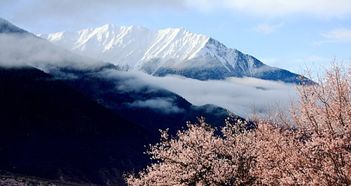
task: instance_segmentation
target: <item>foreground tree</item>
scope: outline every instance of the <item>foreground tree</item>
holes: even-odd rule
[[[302,163],[305,173],[306,181],[317,184],[328,185],[351,185],[351,83],[350,78],[351,72],[345,72],[340,68],[336,66],[326,73],[326,77],[320,80],[318,85],[308,86],[304,86],[299,89],[300,95],[300,103],[298,107],[295,107],[292,114],[294,123],[297,125],[299,134],[303,142],[303,154],[304,158]]]
[[[177,133],[176,138],[171,138],[166,131],[162,132],[161,142],[150,147],[148,153],[155,162],[137,175],[129,175],[126,179],[128,184],[133,185],[351,185],[351,86],[350,77],[351,73],[343,72],[339,67],[335,67],[326,73],[326,77],[316,84],[299,87],[300,99],[299,103],[292,108],[290,119],[257,120],[255,130],[246,130],[246,123],[242,121],[227,122],[220,135],[202,119],[199,120],[199,124],[188,124],[188,129]]]
[[[261,184],[274,185],[290,184],[295,185],[351,185],[351,90],[350,73],[344,72],[341,68],[334,66],[331,70],[327,72],[325,78],[319,80],[318,84],[298,87],[300,98],[299,103],[292,108],[291,120],[275,120],[275,122],[267,121],[260,121],[255,136],[255,149],[258,153],[256,166],[254,172]]]
[[[240,127],[232,127],[223,129],[224,134],[228,136],[231,140],[230,142],[215,134],[215,130],[206,123],[203,119],[199,119],[199,124],[188,124],[188,129],[183,131],[179,131],[176,138],[170,138],[167,131],[162,131],[161,142],[151,147],[147,153],[157,162],[146,168],[146,170],[141,172],[136,176],[130,175],[127,179],[128,184],[133,185],[231,185],[248,184],[253,183],[254,179],[249,174],[250,167],[253,162],[253,158],[250,158],[250,153],[241,153],[242,150],[246,150],[247,140],[243,140],[231,136],[237,136],[237,131]],[[244,122],[239,121],[237,126],[245,125]],[[235,148],[228,148],[228,145],[237,147]]]

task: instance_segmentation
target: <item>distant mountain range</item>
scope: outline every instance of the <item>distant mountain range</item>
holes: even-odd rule
[[[169,74],[175,74],[201,80],[216,79],[224,79],[228,77],[253,77],[268,80],[282,81],[289,83],[300,83],[309,80],[286,70],[269,66],[263,63],[254,57],[243,53],[235,49],[228,48],[223,44],[216,40],[207,36],[190,32],[182,28],[170,28],[154,31],[143,27],[133,26],[128,27],[111,25],[108,24],[101,27],[86,29],[74,32],[60,32],[49,34],[37,34],[41,37],[83,56],[87,56],[115,64],[121,67],[134,70],[140,70],[156,76],[163,76]]]
[[[0,151],[0,175],[3,171],[25,176],[31,176],[62,181],[72,181],[84,184],[93,183],[100,185],[123,185],[122,175],[127,171],[137,170],[146,165],[148,161],[143,153],[146,149],[145,145],[158,141],[160,135],[159,130],[169,128],[172,133],[179,129],[185,127],[186,121],[196,121],[197,116],[205,116],[212,125],[221,125],[229,113],[224,109],[213,105],[195,106],[178,95],[166,90],[139,83],[138,85],[130,84],[131,77],[123,75],[118,66],[88,58],[72,53],[9,23],[8,21],[0,19]]]

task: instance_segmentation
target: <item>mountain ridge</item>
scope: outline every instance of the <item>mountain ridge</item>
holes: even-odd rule
[[[0,21],[0,119],[0,178],[3,172],[10,172],[16,175],[28,176],[47,179],[47,182],[59,180],[64,182],[91,183],[102,185],[125,185],[123,174],[135,170],[139,170],[149,162],[144,152],[147,144],[154,143],[159,140],[159,129],[169,128],[172,133],[186,126],[186,121],[194,121],[197,116],[205,116],[209,120],[218,121],[214,124],[221,125],[229,113],[224,109],[211,105],[195,106],[177,94],[143,83],[138,86],[128,81],[131,77],[124,77],[116,66],[112,64],[96,63],[89,65],[87,58],[79,56],[57,46],[24,30],[20,34],[16,32],[19,28],[7,22]],[[108,77],[107,72],[112,72],[115,76]],[[9,185],[3,179],[0,184]],[[131,89],[125,88],[132,85]]]
[[[29,34],[30,33],[14,25],[8,21],[0,17],[0,33],[25,33]]]
[[[100,27],[85,29],[74,32],[59,32],[51,34],[39,34],[37,35],[74,52],[118,65],[133,70],[140,70],[156,76],[162,76],[170,74],[175,74],[201,80],[216,79],[224,79],[230,77],[252,77],[269,80],[275,80],[290,83],[300,83],[307,79],[303,78],[299,75],[286,70],[268,66],[251,55],[245,54],[234,48],[229,48],[220,42],[211,37],[201,34],[193,33],[183,28],[169,28],[157,30],[152,30],[139,26],[118,26],[109,24]]]

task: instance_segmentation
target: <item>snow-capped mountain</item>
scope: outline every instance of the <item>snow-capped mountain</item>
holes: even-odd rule
[[[130,69],[143,71],[153,75],[162,76],[169,74],[175,74],[202,80],[213,79],[223,79],[229,77],[241,77],[245,76],[271,80],[277,80],[294,83],[301,82],[298,75],[285,70],[268,66],[252,56],[243,53],[235,49],[228,48],[223,44],[210,37],[200,34],[196,34],[188,31],[183,28],[169,28],[155,31],[143,27],[133,26],[128,27],[111,25],[108,24],[101,27],[81,30],[74,32],[60,32],[49,34],[39,34],[39,36],[79,54],[105,61]]]

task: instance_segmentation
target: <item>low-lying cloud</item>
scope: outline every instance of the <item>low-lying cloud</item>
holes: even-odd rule
[[[170,98],[152,98],[154,99],[141,100],[137,100],[131,103],[128,103],[128,106],[132,107],[143,108],[150,108],[159,112],[167,114],[181,113],[185,111],[184,110],[175,105],[173,100]]]
[[[66,50],[54,45],[47,41],[37,37],[31,34],[8,34],[0,33],[0,66],[6,67],[27,66],[33,66],[39,68],[43,70],[47,67],[51,65],[62,67],[65,66],[69,66],[77,68],[93,67],[99,63],[95,60],[77,55],[70,52]]]
[[[297,94],[295,89],[295,85],[287,84],[280,82],[269,81],[252,78],[230,78],[226,80],[215,80],[203,81],[176,76],[156,77],[140,72],[125,72],[107,71],[102,73],[106,76],[125,79],[125,88],[129,90],[145,89],[145,86],[149,86],[166,89],[179,95],[195,105],[213,104],[227,109],[232,112],[241,116],[248,117],[255,113],[264,115],[279,109],[287,112],[291,102],[296,100]]]
[[[166,89],[179,95],[195,105],[213,104],[227,109],[236,114],[246,117],[254,113],[264,114],[276,109],[276,105],[280,105],[280,109],[287,111],[289,103],[296,98],[295,85],[286,84],[282,83],[251,78],[230,78],[226,80],[215,80],[203,81],[176,76],[156,77],[140,72],[122,72],[114,70],[111,70],[100,73],[104,76],[110,77],[123,78],[124,83],[117,89],[127,91],[139,90],[152,92],[156,90],[151,87]],[[57,47],[44,40],[31,36],[19,36],[16,34],[0,34],[0,66],[23,66],[30,65],[45,70],[46,66],[51,65],[61,67],[65,67],[84,68],[102,65],[102,63],[79,56]],[[161,110],[172,113],[183,111],[175,106],[171,100],[163,99],[155,99],[132,102],[129,106],[138,107],[146,107]]]

